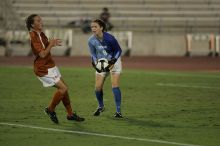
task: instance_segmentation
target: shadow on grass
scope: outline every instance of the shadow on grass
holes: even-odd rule
[[[156,121],[143,119],[133,118],[127,117],[125,117],[121,119],[111,118],[113,120],[124,122],[127,122],[129,124],[143,127],[147,127],[160,128],[164,127],[166,128],[175,127],[175,125],[167,123],[160,121],[162,122]],[[110,117],[108,118],[110,119]]]

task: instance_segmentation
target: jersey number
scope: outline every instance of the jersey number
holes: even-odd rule
[[[103,53],[106,57],[108,55],[106,51],[107,50],[103,50]]]

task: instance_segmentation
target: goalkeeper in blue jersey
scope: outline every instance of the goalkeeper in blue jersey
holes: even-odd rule
[[[116,107],[116,113],[113,115],[118,118],[122,118],[121,109],[121,92],[119,87],[119,83],[120,75],[122,69],[121,60],[120,56],[122,51],[115,37],[104,31],[106,30],[106,26],[104,22],[100,19],[96,19],[91,22],[91,28],[93,35],[88,39],[88,43],[92,60],[92,64],[95,69],[96,69],[95,90],[95,94],[99,105],[95,112],[94,111],[94,116],[99,116],[101,112],[103,112],[105,108],[104,109],[103,94],[103,88],[104,82],[106,77],[110,74],[111,77],[112,91],[114,95]],[[104,58],[108,60],[108,65],[103,72],[103,69],[102,71],[96,68],[97,60],[103,58]]]

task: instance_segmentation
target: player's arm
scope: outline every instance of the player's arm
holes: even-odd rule
[[[121,56],[122,50],[119,44],[118,45],[118,41],[114,38],[113,39],[111,42],[111,46],[114,50],[114,53],[112,57],[108,62],[109,65],[106,67],[106,71],[110,71],[113,67],[114,65],[117,61],[120,56]]]
[[[121,55],[122,51],[122,50],[119,44],[118,45],[118,41],[114,38],[112,41],[112,47],[114,50],[114,54],[111,60],[113,62],[110,62],[114,64]]]
[[[91,56],[92,60],[92,62],[96,64],[97,62],[96,50],[94,46],[93,46],[91,42],[88,42],[88,44]]]
[[[100,70],[96,68],[97,60],[96,51],[95,47],[90,43],[92,42],[88,42],[88,44],[91,56],[92,60],[92,65],[95,70],[100,73],[101,71]]]
[[[34,48],[34,51],[38,53],[36,54],[40,54],[38,55],[42,58],[46,57],[49,53],[52,47],[59,45],[60,45],[61,41],[62,40],[56,39],[51,39],[49,40],[49,44],[46,49],[44,49],[42,44],[39,38],[37,38],[39,37],[32,34],[30,35],[31,37],[31,42]]]
[[[50,39],[49,42],[49,44],[45,50],[41,50],[39,54],[40,57],[43,58],[47,56],[49,54],[52,47],[59,46],[61,45],[61,40],[59,39]]]

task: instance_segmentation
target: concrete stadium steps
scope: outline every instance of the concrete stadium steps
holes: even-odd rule
[[[70,4],[54,4],[56,3],[46,4],[41,3],[39,4],[34,4],[34,5],[31,3],[14,3],[14,7],[17,9],[22,8],[20,7],[27,9],[39,9],[39,7],[44,8],[52,9],[53,7],[54,9],[59,8],[61,10],[84,10],[84,9],[88,10],[92,10],[103,9],[101,8],[106,7],[106,4]],[[110,10],[121,9],[130,9],[134,10],[145,9],[146,7],[142,5],[140,5],[134,4],[136,5],[122,4],[116,5],[110,4],[112,5],[107,5]]]
[[[213,11],[207,11],[209,10],[203,11],[185,11],[181,10],[175,11],[164,11],[166,12],[160,11],[143,11],[139,10],[137,11],[123,10],[125,11],[120,10],[113,13],[112,12],[112,17],[146,17],[179,17],[203,17],[219,17],[220,15],[220,9],[219,12]],[[52,16],[63,17],[80,16],[78,17],[87,16],[99,16],[100,12],[99,10],[93,10],[87,11],[89,10],[84,11],[76,10],[58,10],[60,9],[48,11],[49,10],[24,10],[24,9],[17,12],[22,16],[28,16],[29,14],[36,13],[42,16]]]
[[[102,4],[103,5],[108,5],[123,4],[127,5],[125,4],[131,5],[129,4],[138,5],[151,5],[155,4],[156,5],[160,4],[171,5],[188,5],[189,3],[192,5],[201,5],[205,4],[206,5],[219,4],[220,2],[217,0],[212,1],[212,0],[175,0],[78,0],[80,1],[74,0],[40,0],[36,1],[32,0],[11,0],[12,3],[17,3],[34,4],[56,4],[79,4],[84,5],[88,4],[93,5],[97,4],[98,5]]]
[[[154,11],[163,10],[207,10],[219,10],[220,4],[220,3],[212,4],[208,4],[204,3],[200,4],[192,4],[194,3],[184,4],[169,3],[159,4],[141,4],[143,3],[137,4],[127,4],[122,3],[116,4],[113,3],[108,5],[108,4],[97,3],[93,3],[89,4],[89,3],[84,4],[80,3],[72,3],[74,4],[63,3],[59,4],[59,3],[34,3],[17,2],[12,5],[17,9],[21,9],[21,8],[26,10],[27,9],[32,10],[46,8],[49,10],[53,9],[66,10],[86,10],[98,10],[104,7],[108,7],[111,10],[150,10]]]
[[[135,27],[135,26],[139,27],[143,29],[145,27],[183,27],[183,28],[187,26],[190,27],[207,27],[207,28],[211,27],[218,28],[220,24],[220,18],[216,19],[217,18],[199,18],[201,19],[195,18],[184,18],[180,17],[168,18],[159,18],[161,17],[153,18],[148,18],[136,17],[132,18],[126,17],[114,17],[116,18],[112,18],[111,21],[116,27],[124,26],[124,27],[128,26]],[[44,25],[56,26],[58,24],[61,26],[67,26],[67,22],[68,23],[75,20],[80,20],[80,17],[61,17],[59,18],[55,17],[51,17],[45,16],[47,17],[42,16],[42,18],[44,21]],[[23,17],[23,21],[25,18],[26,17]]]
[[[13,0],[12,3],[14,8],[21,17],[23,19],[32,13],[36,13],[42,16],[44,20],[44,24],[47,26],[67,26],[67,24],[75,20],[78,21],[84,18],[90,18],[99,17],[102,7],[108,7],[111,13],[111,21],[117,29],[129,28],[132,30],[147,30],[148,28],[152,29],[164,29],[160,27],[162,27],[171,29],[173,26],[173,29],[184,29],[181,31],[190,30],[191,28],[200,27],[196,30],[204,29],[208,29],[218,31],[218,27],[220,26],[220,0],[125,0],[103,0],[37,0],[39,1],[31,0]]]
[[[165,10],[174,9],[178,10],[181,9],[188,10],[192,10],[196,9],[201,10],[211,9],[211,10],[220,8],[219,7],[220,2],[219,4],[210,5],[208,4],[192,5],[186,4],[188,5],[180,4],[166,4],[162,5],[154,4],[132,4],[134,5],[126,4],[116,4],[118,5],[112,4],[108,5],[104,4],[75,4],[75,3],[70,5],[70,4],[63,3],[61,4],[53,3],[49,4],[51,3],[44,4],[46,3],[34,3],[34,6],[33,3],[13,3],[14,7],[18,9],[21,7],[27,9],[39,9],[39,7],[42,8],[47,8],[51,9],[51,8],[68,9],[82,9],[84,8],[88,10],[93,10],[98,8],[102,8],[107,6],[110,10],[121,9],[132,9],[130,10],[136,9],[134,10],[144,9],[149,10],[147,9],[160,10]]]

